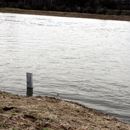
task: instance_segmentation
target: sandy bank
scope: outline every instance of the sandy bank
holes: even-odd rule
[[[14,13],[27,14],[42,15],[55,16],[66,17],[70,17],[85,18],[90,18],[97,19],[112,20],[117,20],[126,21],[130,21],[130,16],[126,15],[118,15],[120,16],[116,15],[109,15],[95,14],[81,13],[67,12],[51,11],[47,11],[33,10],[29,10],[14,8],[0,8],[0,12],[5,13]]]
[[[13,95],[8,93],[2,92],[0,92],[0,130],[45,130],[45,128],[48,130],[130,130],[130,125],[121,122],[114,118],[104,114],[95,111],[95,110],[84,107],[75,103],[68,102],[66,101],[53,98],[45,97],[28,97]]]

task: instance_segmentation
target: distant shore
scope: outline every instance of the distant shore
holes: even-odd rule
[[[34,97],[29,97],[14,95],[9,93],[3,92],[0,91],[0,130],[130,130],[130,125],[122,122],[115,118],[105,114],[96,111],[96,110],[88,108],[79,104],[72,102],[66,101],[52,97],[40,97],[42,96]]]
[[[82,13],[66,12],[52,11],[32,10],[23,9],[15,8],[0,8],[0,12],[5,13],[14,13],[25,14],[40,15],[55,16],[66,17],[70,17],[85,18],[99,19],[108,20],[117,20],[126,21],[130,21],[130,16],[126,15],[111,15],[95,14]]]

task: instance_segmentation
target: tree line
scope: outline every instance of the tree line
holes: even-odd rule
[[[62,11],[73,12],[90,13],[107,14],[123,14],[130,15],[130,0],[0,0],[0,7],[11,7],[15,8],[30,9],[43,10]]]

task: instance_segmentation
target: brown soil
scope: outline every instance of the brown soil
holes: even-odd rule
[[[0,92],[0,130],[130,130],[130,125],[124,123],[114,118],[109,116],[102,113],[96,112],[96,110],[90,109],[78,104],[58,99],[50,97],[28,97],[13,95],[8,93],[2,92]]]
[[[51,11],[47,11],[33,10],[29,10],[14,8],[0,8],[0,12],[7,13],[16,13],[27,14],[42,15],[56,16],[65,17],[72,17],[87,18],[99,19],[110,20],[119,20],[126,21],[130,21],[130,16],[126,15],[109,15],[95,14],[81,13],[67,12]]]

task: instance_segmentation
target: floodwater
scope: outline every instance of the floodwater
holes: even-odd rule
[[[130,22],[124,21],[100,20],[76,18],[56,17],[46,16],[30,15],[20,14],[0,13],[0,90],[14,93],[24,95],[26,94],[26,72],[30,72],[33,73],[34,95],[44,95],[55,96],[59,95],[59,97],[79,102],[88,106],[111,114],[125,121],[130,122]]]

